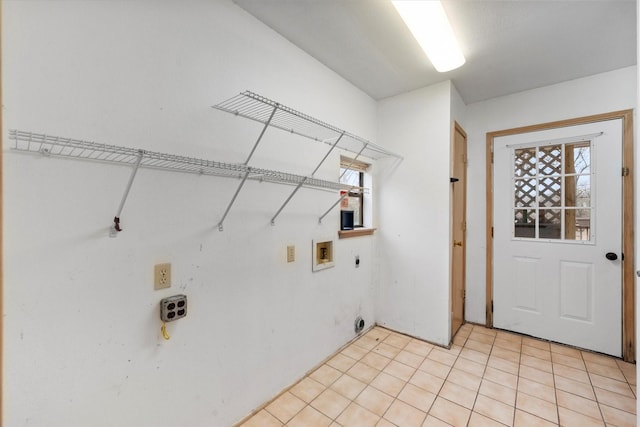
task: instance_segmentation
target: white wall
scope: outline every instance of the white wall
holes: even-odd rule
[[[311,273],[311,239],[338,235],[338,210],[318,225],[317,218],[338,198],[336,194],[302,189],[271,228],[268,221],[290,192],[291,187],[249,182],[233,207],[221,233],[215,228],[238,181],[140,169],[122,214],[123,233],[111,240],[107,232],[131,171],[127,167],[15,154],[4,147],[4,339],[4,426],[226,426],[236,422],[352,338],[354,317],[361,314],[370,326],[374,320],[373,238],[336,240],[336,268],[317,273]],[[376,135],[376,102],[226,0],[98,1],[4,1],[2,14],[5,135],[12,128],[221,161],[243,162],[259,133],[260,125],[209,108],[247,88],[369,139]],[[326,151],[326,146],[274,131],[268,131],[252,161],[253,165],[309,175]],[[168,325],[171,341],[161,339],[158,300],[180,292],[189,295],[188,318]],[[154,263],[172,262],[173,288],[154,292],[151,281]],[[319,171],[319,177],[337,180],[339,159],[336,152]],[[286,245],[296,245],[297,262],[286,264]],[[354,255],[360,255],[361,268],[354,268]]]
[[[486,133],[499,130],[585,116],[637,107],[636,90],[637,67],[630,67],[567,82],[468,105],[466,110],[468,142],[467,233],[467,298],[465,318],[469,322],[485,323],[486,255],[485,229],[486,211],[485,186],[486,179],[485,162]]]
[[[449,180],[451,82],[443,83],[379,101],[378,116],[378,142],[405,157],[392,175],[378,178],[377,185],[381,228],[378,233],[379,263],[380,267],[376,311],[376,318],[379,324],[442,345],[448,345],[450,337],[449,293],[450,263],[449,241],[450,227],[450,187]]]

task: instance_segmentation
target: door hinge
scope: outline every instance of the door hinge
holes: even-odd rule
[[[462,222],[461,226],[463,234],[464,233],[466,233],[467,228],[466,221]]]
[[[491,227],[491,236],[493,239],[494,235],[494,227]]]
[[[494,311],[494,303],[492,299],[491,304],[491,313],[495,312]]]
[[[628,167],[622,167],[622,176],[624,177],[629,176],[630,171]]]
[[[491,162],[493,165],[494,161],[494,153],[495,152],[491,151]]]

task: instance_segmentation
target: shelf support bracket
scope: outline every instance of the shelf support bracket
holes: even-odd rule
[[[304,184],[307,181],[308,177],[305,177],[296,187],[293,191],[278,210],[272,218],[270,222],[273,227],[275,224],[275,220],[290,201],[297,192]],[[333,144],[329,150],[313,171],[311,176],[312,178],[337,145],[344,135],[345,134],[343,131]]]
[[[251,168],[247,167],[246,171],[243,176],[241,181],[235,192],[224,213],[218,224],[218,230],[223,232],[223,223],[236,199],[244,185],[251,171]],[[257,148],[262,139],[274,116],[278,108],[277,104],[273,109],[268,120],[265,122],[264,126],[255,143],[252,149],[244,163],[244,166],[247,166],[250,160]]]
[[[137,159],[135,163],[129,179],[128,183],[126,187],[117,212],[114,218],[114,224],[111,226],[109,236],[112,237],[116,237],[118,232],[122,231],[122,228],[120,226],[120,217],[125,203],[139,167],[144,155],[144,150],[139,150]]]
[[[321,224],[323,219],[327,215],[343,200],[348,196],[348,191],[341,195],[341,196],[323,215],[319,217],[318,223]]]

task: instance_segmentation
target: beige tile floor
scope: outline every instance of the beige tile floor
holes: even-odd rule
[[[488,329],[481,326],[465,324],[457,334],[452,348],[448,350],[378,327],[373,328],[271,402],[240,426],[245,427],[289,426],[294,427],[349,427],[372,426],[386,427],[465,426],[636,426],[636,366],[620,360],[506,332]]]

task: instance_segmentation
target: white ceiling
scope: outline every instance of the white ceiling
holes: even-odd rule
[[[549,0],[545,1],[509,0],[444,0],[443,4],[468,62],[460,68],[446,73],[436,72],[388,0],[233,0],[241,7],[375,99],[380,99],[451,79],[465,102],[469,103],[608,71],[636,64],[636,0]]]

